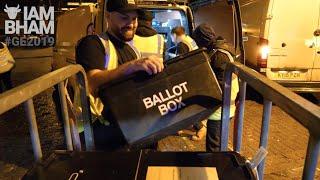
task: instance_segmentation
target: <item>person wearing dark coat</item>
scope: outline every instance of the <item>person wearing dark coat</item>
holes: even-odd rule
[[[195,30],[192,35],[193,39],[195,40],[199,48],[206,48],[210,56],[211,54],[210,60],[210,64],[219,82],[221,89],[223,89],[224,72],[227,64],[231,61],[233,61],[233,56],[234,52],[231,45],[228,44],[225,39],[220,36],[216,36],[216,34],[213,28],[207,24],[203,23],[198,26]],[[207,123],[206,144],[206,150],[210,152],[219,151],[220,149],[220,139],[221,117],[221,112],[222,108],[220,106],[208,119]],[[238,79],[236,76],[233,76],[232,82],[231,97],[230,117],[234,116],[236,108],[235,103],[237,95],[239,90]]]

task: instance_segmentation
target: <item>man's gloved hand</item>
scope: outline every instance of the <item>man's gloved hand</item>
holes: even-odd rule
[[[140,59],[133,61],[132,60],[132,65],[131,67],[133,72],[141,71],[145,71],[146,72],[150,75],[155,74],[162,72],[164,68],[163,59],[156,56],[148,56],[150,57]]]

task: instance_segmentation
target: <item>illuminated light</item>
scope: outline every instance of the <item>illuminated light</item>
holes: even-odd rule
[[[67,11],[75,9],[76,8],[61,8],[62,11]]]
[[[168,27],[168,22],[164,23],[162,23],[162,27]]]
[[[260,50],[261,59],[267,59],[270,52],[270,47],[266,45],[265,45],[261,47]]]
[[[270,47],[268,45],[268,40],[263,38],[260,38],[259,41],[259,45],[260,47],[257,59],[257,63],[258,67],[263,68],[267,68],[267,61],[270,50]]]

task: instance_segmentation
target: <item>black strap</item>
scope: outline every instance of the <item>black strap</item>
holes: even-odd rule
[[[119,40],[113,36],[108,33],[109,38],[111,42],[112,42],[115,47],[118,57],[118,61],[119,65],[123,64],[130,61],[134,60],[138,58],[134,50],[127,44]]]

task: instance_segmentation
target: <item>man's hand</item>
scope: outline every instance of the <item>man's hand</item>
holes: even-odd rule
[[[95,94],[94,93],[98,87],[99,88],[102,85],[118,78],[129,75],[138,71],[145,71],[149,74],[156,74],[163,71],[164,67],[163,63],[163,59],[156,56],[149,56],[151,57],[131,61],[127,63],[121,65],[117,68],[112,70],[104,70],[94,69],[87,72],[87,76],[89,84],[89,89],[91,94]]]
[[[156,74],[163,71],[164,68],[163,59],[156,56],[149,56],[149,57],[141,59],[139,59],[134,61],[133,60],[131,65],[128,69],[127,74],[130,74],[139,71],[144,71],[148,73],[149,75]]]

